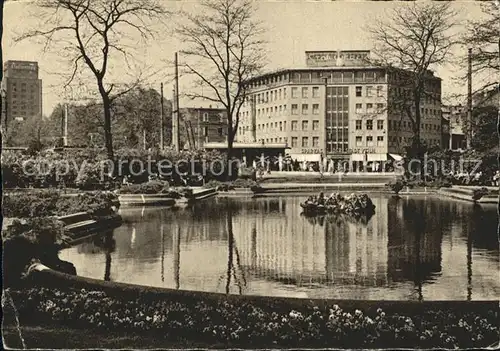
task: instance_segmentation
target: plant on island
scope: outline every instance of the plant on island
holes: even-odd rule
[[[319,197],[310,198],[302,204],[301,202],[301,206],[305,215],[319,215],[327,213],[345,214],[354,218],[365,216],[370,217],[374,214],[375,206],[370,197],[366,194],[359,194],[353,193],[345,197],[339,193],[332,193],[329,197],[325,198],[321,193]]]

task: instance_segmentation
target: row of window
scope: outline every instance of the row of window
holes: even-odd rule
[[[365,146],[375,146],[374,144],[374,140],[373,136],[366,136],[365,145],[363,145],[363,137],[361,136],[356,136],[356,140],[355,138],[357,148],[358,147]],[[384,136],[377,136],[377,146],[383,146],[384,144]]]
[[[365,108],[364,108],[362,103],[356,103],[355,106],[355,112],[359,114],[368,113],[380,113],[384,112],[385,107],[385,103],[378,103],[375,105],[376,107],[376,111],[374,108],[374,104],[373,103],[369,103],[365,104]]]
[[[437,104],[441,101],[441,97],[440,92],[429,92],[422,96],[421,97],[421,103],[428,104]],[[395,87],[392,91],[393,91],[392,96],[398,98],[403,98],[407,100],[411,98],[411,91],[408,89],[403,88],[399,87]]]
[[[381,70],[379,71],[367,71],[363,70],[361,71],[333,71],[327,72],[323,71],[307,72],[296,72],[279,74],[261,78],[249,84],[250,88],[255,88],[271,84],[284,82],[303,83],[322,83],[325,78],[328,83],[337,83],[370,82],[385,82],[385,72]]]
[[[365,96],[366,97],[373,97],[377,96],[378,97],[384,97],[383,86],[376,86],[376,88],[372,86],[365,86],[367,87],[360,86],[356,86],[355,89],[355,93],[356,97],[361,97]],[[375,90],[376,89],[376,93]]]
[[[274,101],[279,101],[287,98],[287,92],[286,88],[282,88],[256,94],[256,102],[257,104],[273,102]],[[383,97],[384,93],[383,86],[355,86],[355,93],[356,97]],[[319,87],[300,87],[291,87],[291,98],[309,98],[311,91],[311,96],[316,99],[320,97]],[[328,87],[327,92],[327,97],[338,96],[348,96],[348,87]]]
[[[209,136],[209,127],[202,127],[203,132],[203,136],[205,137]],[[224,132],[224,129],[220,127],[218,128],[217,129],[217,135],[219,136],[223,136]],[[195,127],[193,133],[196,135],[198,133],[198,129],[196,128]]]
[[[224,123],[226,122],[226,118],[225,118],[224,114],[220,113],[216,115],[212,115],[218,119],[219,123]],[[204,114],[203,112],[202,121],[204,122],[208,122],[210,121],[210,117],[209,113],[205,112]],[[213,120],[212,121],[213,123]]]
[[[395,121],[389,120],[389,130],[409,130],[411,131],[413,127],[412,126],[411,122],[403,121]],[[421,130],[433,131],[437,131],[435,132],[441,131],[441,126],[437,124],[435,124],[421,123]]]
[[[274,128],[276,131],[279,127],[279,131],[287,131],[287,125],[286,121],[281,122],[273,122],[262,124],[257,124],[257,130],[262,131],[267,131]],[[301,122],[301,126],[303,131],[309,130],[309,121],[305,120]],[[315,131],[319,130],[319,120],[313,120],[311,126],[312,124],[312,130]],[[291,131],[298,131],[298,121],[294,120],[296,121],[291,121]],[[249,126],[243,126],[239,128],[239,134],[243,134],[249,130]]]
[[[366,125],[366,130],[373,130],[373,120],[369,119],[365,121]],[[383,130],[384,128],[384,120],[377,120],[377,130]],[[355,129],[357,130],[361,130],[362,128],[362,120],[356,120],[355,123]]]
[[[356,136],[355,142],[356,147],[361,147],[365,146],[370,147],[376,146],[380,147],[384,147],[384,136],[376,136],[376,144],[373,136],[366,136],[364,143],[362,136]],[[348,143],[336,142],[327,141],[327,151],[332,152],[333,150],[342,151],[348,151]],[[301,147],[319,147],[319,136],[315,136],[311,138],[307,137],[301,137]],[[408,144],[412,142],[411,138],[401,137],[389,137],[389,146],[394,146],[404,143]],[[288,137],[266,138],[259,139],[259,142],[273,143],[288,143]],[[291,137],[291,147],[299,147],[299,137]],[[442,142],[438,139],[429,139],[425,141],[429,144],[439,144]],[[309,139],[311,139],[312,144],[309,146]]]
[[[313,144],[309,145],[309,137],[302,137],[301,140],[301,147],[319,147],[319,137],[315,136],[310,139],[312,139],[312,143]],[[298,147],[298,137],[291,137],[291,147]]]
[[[388,140],[390,146],[402,144],[407,144],[407,145],[412,143],[412,137],[403,137],[389,136]],[[432,145],[441,144],[441,139],[438,139],[433,138],[429,139],[424,140],[427,144]]]

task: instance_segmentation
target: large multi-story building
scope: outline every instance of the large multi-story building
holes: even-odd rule
[[[25,61],[7,61],[4,65],[4,73],[2,81],[2,123],[6,126],[13,120],[24,120],[30,117],[42,115],[42,81],[39,77],[39,67],[37,62]]]
[[[221,142],[225,142],[227,139],[227,123],[226,110],[224,109],[208,107],[210,108],[180,108],[180,139],[186,149],[203,148],[206,143]]]
[[[409,97],[405,93],[406,89],[401,83],[404,71],[390,70],[368,64],[369,51],[328,51],[324,52],[306,52],[306,67],[281,70],[261,75],[246,82],[249,89],[248,97],[240,113],[240,125],[237,135],[237,142],[286,143],[290,149],[290,156],[300,161],[318,161],[324,156],[333,159],[343,159],[353,161],[384,161],[391,157],[397,158],[411,142],[413,136],[411,119],[397,107],[401,103],[395,103]],[[429,71],[426,83],[426,93],[421,104],[421,139],[428,144],[441,144],[441,80]]]

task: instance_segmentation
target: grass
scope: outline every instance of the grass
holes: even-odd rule
[[[21,332],[27,349],[138,349],[162,349],[185,348],[224,348],[230,345],[209,345],[192,342],[188,340],[173,342],[153,333],[145,333],[137,334],[129,332],[124,332],[106,331],[90,329],[83,330],[57,326],[21,326]],[[2,331],[5,349],[22,349],[23,346],[19,338],[19,334],[16,328],[12,327],[3,327]]]

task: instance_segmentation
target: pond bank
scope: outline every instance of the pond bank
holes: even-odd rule
[[[192,193],[186,197],[183,197],[179,199],[174,199],[168,194],[119,194],[118,199],[122,206],[172,206],[178,203],[191,203],[215,196],[217,192],[215,188],[191,187]]]

